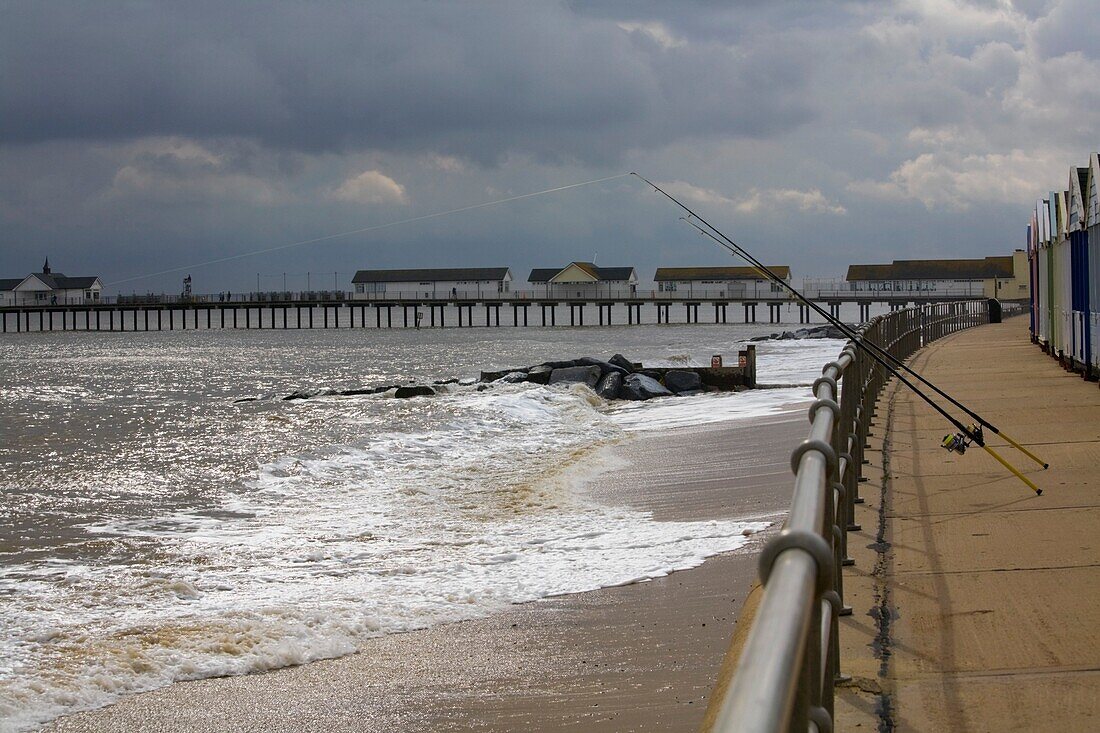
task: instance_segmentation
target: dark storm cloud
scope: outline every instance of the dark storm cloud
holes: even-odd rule
[[[93,3],[70,6],[33,2],[9,7],[0,36],[0,96],[4,101],[0,137],[6,144],[61,139],[106,140],[165,135],[254,138],[265,146],[306,151],[414,150],[422,147],[492,163],[513,152],[548,160],[611,161],[627,150],[699,135],[769,136],[804,123],[812,114],[802,93],[809,61],[779,49],[748,47],[736,53],[722,44],[669,45],[643,31],[627,33],[613,21],[582,17],[557,3],[507,3],[476,5],[465,3],[271,5],[210,3],[153,4]]]

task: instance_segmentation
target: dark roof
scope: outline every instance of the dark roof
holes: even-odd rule
[[[531,271],[527,282],[547,282],[556,274],[561,271],[561,269],[549,268],[536,268]]]
[[[938,260],[896,260],[890,265],[850,265],[846,277],[846,281],[885,280],[917,280],[1009,278],[1013,277],[1013,258],[1009,256],[998,256],[979,259]]]
[[[353,278],[352,283],[381,282],[417,282],[448,281],[503,280],[510,270],[506,267],[500,268],[439,268],[417,269],[375,270],[358,270]]]
[[[728,267],[695,267],[673,268],[657,268],[654,278],[654,282],[671,281],[729,280],[742,279],[768,279],[767,275],[755,267],[745,266],[730,266]],[[790,277],[790,266],[769,266],[770,270],[781,278],[786,279]]]
[[[558,268],[535,268],[531,272],[527,282],[547,282],[571,265],[575,265],[588,272],[601,281],[613,281],[628,280],[634,271],[634,267],[600,267],[588,262],[572,262],[564,267]]]
[[[52,289],[84,289],[92,286],[98,278],[97,276],[85,276],[71,277],[58,273],[52,273],[48,274],[40,272],[30,273]],[[25,278],[16,281],[16,284],[22,282]]]
[[[13,290],[15,286],[22,282],[24,278],[19,279],[0,279],[0,291],[8,291]]]

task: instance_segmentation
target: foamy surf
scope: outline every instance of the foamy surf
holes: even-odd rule
[[[537,343],[450,330],[431,333],[431,344],[405,343],[411,334],[372,334],[370,341],[307,331],[289,345],[282,335],[256,332],[206,344],[195,333],[150,342],[142,334],[86,343],[87,353],[17,352],[1,363],[10,375],[0,417],[35,428],[0,445],[0,456],[15,468],[4,477],[3,518],[21,544],[5,548],[0,579],[0,731],[25,730],[64,714],[106,705],[121,696],[182,680],[259,671],[352,653],[372,636],[484,616],[518,602],[646,580],[699,564],[709,555],[739,548],[763,523],[734,521],[665,523],[639,511],[595,504],[581,487],[600,472],[619,469],[613,447],[640,429],[665,429],[731,419],[764,419],[809,396],[807,389],[665,399],[612,410],[585,387],[547,389],[533,385],[497,385],[481,393],[467,380],[430,399],[395,400],[383,395],[232,404],[240,394],[287,394],[312,377],[317,388],[432,380],[451,374],[476,373],[482,354],[491,353],[508,365],[552,357]],[[715,345],[733,327],[688,329],[639,328],[617,332],[615,349],[666,366],[706,363],[710,353],[739,349],[737,340]],[[760,381],[808,385],[838,348],[834,341],[760,343]],[[554,334],[553,354],[605,353],[581,344],[564,348]],[[49,435],[48,451],[29,436]],[[64,471],[57,470],[57,452],[66,456]],[[567,337],[596,338],[579,329]],[[68,418],[55,422],[61,402]]]
[[[63,714],[103,706],[123,695],[189,679],[256,672],[351,653],[373,636],[485,616],[517,603],[651,579],[696,566],[714,554],[739,549],[767,523],[734,521],[656,522],[648,513],[592,503],[579,488],[597,474],[622,467],[609,448],[627,436],[619,420],[605,414],[603,402],[582,385],[566,389],[503,384],[481,394],[469,386],[417,404],[394,400],[392,419],[417,409],[421,415],[407,431],[374,432],[362,441],[267,462],[226,494],[217,511],[190,511],[152,518],[115,519],[87,528],[110,540],[155,542],[157,556],[145,562],[101,564],[66,561],[12,566],[2,583],[10,598],[0,673],[0,716],[4,730],[24,730]],[[704,403],[684,398],[683,410]]]

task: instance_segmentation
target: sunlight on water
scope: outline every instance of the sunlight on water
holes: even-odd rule
[[[594,504],[579,487],[601,472],[624,469],[613,448],[636,433],[772,414],[808,398],[805,387],[670,399],[642,404],[605,404],[584,387],[550,388],[532,385],[448,386],[436,398],[400,400],[384,395],[233,403],[239,397],[472,376],[481,368],[523,365],[590,354],[606,358],[617,351],[649,364],[705,364],[718,352],[733,360],[744,339],[766,329],[705,325],[540,331],[206,332],[22,335],[0,340],[0,557],[5,614],[0,625],[0,727],[17,731],[71,711],[103,705],[128,692],[154,688],[176,680],[250,672],[346,654],[369,636],[482,616],[514,603],[650,578],[697,565],[709,555],[738,548],[763,524],[743,521],[661,522],[630,508]],[[760,343],[761,382],[808,385],[841,346],[836,341]]]

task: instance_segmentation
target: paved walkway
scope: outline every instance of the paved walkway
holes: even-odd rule
[[[1013,318],[1003,324],[979,327],[941,340],[914,356],[912,366],[1051,464],[1046,472],[993,435],[986,442],[1030,476],[1044,491],[1040,498],[976,446],[963,456],[944,451],[939,444],[948,429],[943,419],[904,387],[888,385],[880,400],[862,496],[856,520],[864,529],[850,534],[849,547],[856,566],[845,568],[846,601],[855,611],[841,623],[842,671],[855,677],[837,699],[837,730],[992,731],[1100,731],[1100,389],[1067,372],[1028,341],[1026,318]]]

